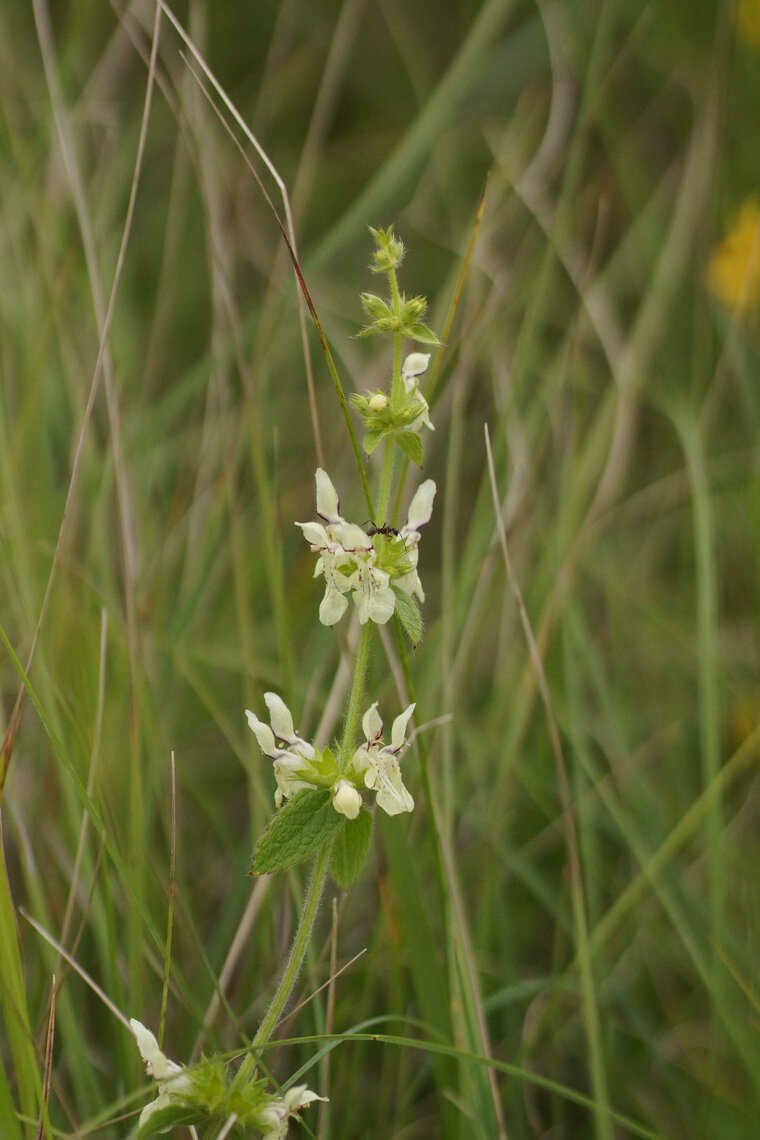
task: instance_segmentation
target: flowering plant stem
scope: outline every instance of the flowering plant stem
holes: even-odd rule
[[[392,486],[395,457],[394,439],[390,438],[385,443],[380,492],[375,522],[380,526],[388,522],[388,513]],[[402,387],[403,336],[398,333],[393,336],[393,363],[391,387],[391,399],[398,402]],[[401,303],[396,273],[392,269],[388,274],[393,314],[399,316]]]
[[[347,708],[339,755],[339,766],[344,771],[353,753],[359,717],[359,710],[362,699],[369,657],[369,649],[372,632],[372,623],[368,622],[361,626],[358,640],[352,685]]]
[[[327,843],[318,853],[315,858],[297,930],[286,965],[269,1006],[252,1042],[252,1047],[255,1051],[267,1044],[293,990],[302,966],[327,876],[333,844]],[[241,1084],[255,1077],[256,1069],[255,1053],[251,1053],[245,1058],[238,1073],[237,1079]]]
[[[378,526],[384,525],[389,521],[388,514],[393,478],[395,455],[395,450],[393,439],[388,439],[385,445],[384,451],[383,466],[380,490],[375,520]]]
[[[391,391],[391,399],[397,399],[401,393],[401,379],[403,344],[403,334],[395,333],[393,339],[394,352]],[[401,309],[401,299],[395,270],[391,270],[388,274],[388,278],[391,295],[391,306],[394,317],[400,317]]]

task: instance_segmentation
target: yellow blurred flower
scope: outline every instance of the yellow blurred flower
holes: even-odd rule
[[[760,202],[756,196],[747,200],[734,218],[727,236],[713,251],[707,270],[707,283],[712,293],[731,309],[739,313],[746,313],[760,305]],[[760,14],[760,0],[754,4]]]
[[[752,46],[760,48],[760,0],[738,0],[734,13],[735,24],[740,35]]]

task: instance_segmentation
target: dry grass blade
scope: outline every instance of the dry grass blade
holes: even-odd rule
[[[86,972],[76,960],[61,943],[46,931],[42,925],[38,922],[23,908],[19,908],[19,912],[33,928],[68,964],[82,979],[103,1003],[117,1020],[131,1033],[129,1021],[87,971]]]
[[[49,12],[43,0],[33,0],[34,15],[60,143],[78,216],[93,292],[93,300],[98,321],[100,342],[85,409],[79,429],[68,488],[49,574],[30,649],[26,657],[25,672],[30,673],[40,635],[47,612],[79,478],[85,440],[92,415],[102,367],[105,373],[107,389],[112,389],[112,374],[108,349],[108,340],[131,229],[150,115],[159,38],[160,10],[156,9],[153,38],[143,112],[128,205],[108,303],[103,312],[93,236],[89,225],[85,195],[74,154],[58,73]],[[19,689],[0,752],[0,803],[26,698],[26,691],[22,684]],[[126,511],[123,483],[119,480],[123,525]],[[127,589],[128,621],[133,629],[133,609]],[[124,532],[124,557],[128,560],[131,544]],[[113,432],[114,450],[118,447],[118,432]],[[117,473],[122,469],[116,456]]]
[[[289,200],[284,182],[262,146],[234,105],[192,41],[171,11],[161,0],[161,7],[192,54],[203,74],[274,179],[282,196],[286,220],[284,224],[261,178],[211,97],[205,83],[191,66],[191,70],[201,90],[219,116],[220,120],[239,149],[271,212],[282,237],[292,264],[301,294],[308,308],[338,399],[347,429],[368,509],[372,512],[373,504],[364,464],[341,381],[323,328],[299,261]],[[317,413],[313,390],[310,394],[313,416]],[[321,454],[321,444],[316,448]]]
[[[46,1035],[45,1054],[43,1073],[42,1096],[44,1108],[41,1112],[36,1135],[36,1140],[43,1140],[46,1131],[45,1114],[49,1103],[52,1075],[52,1070],[55,1030],[55,1014],[57,989],[55,975],[53,975],[51,987],[49,1015]]]

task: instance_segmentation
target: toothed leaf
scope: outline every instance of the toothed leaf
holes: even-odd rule
[[[298,793],[279,810],[260,839],[255,849],[249,873],[255,875],[276,872],[305,861],[330,841],[346,822],[345,817],[336,812],[332,805],[329,790],[306,789]]]
[[[371,814],[365,807],[354,820],[346,822],[346,826],[337,836],[333,850],[330,871],[337,885],[344,889],[348,888],[358,876],[364,864],[369,850],[373,827],[373,819]]]
[[[420,610],[414,598],[400,590],[394,590],[396,601],[395,611],[405,632],[409,638],[413,646],[417,646],[422,639],[423,631],[423,622]]]
[[[419,435],[413,432],[403,432],[396,437],[401,450],[407,458],[417,465],[421,467],[423,462],[423,446],[422,441]]]

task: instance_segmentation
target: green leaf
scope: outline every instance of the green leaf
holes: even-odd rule
[[[431,329],[420,321],[409,326],[404,330],[406,336],[418,342],[438,346],[442,343]]]
[[[418,605],[414,598],[402,591],[394,589],[396,600],[396,613],[403,628],[415,648],[422,639],[423,629],[423,621]]]
[[[418,466],[422,467],[423,459],[423,445],[420,436],[413,432],[403,432],[396,437],[399,447],[405,456]]]
[[[381,431],[370,431],[365,434],[363,442],[364,449],[367,455],[371,455],[381,441],[385,432]]]
[[[300,792],[286,803],[275,815],[256,846],[249,873],[257,875],[279,871],[304,861],[325,845],[346,822],[345,817],[336,812],[331,803],[330,790],[307,789]]]
[[[357,878],[365,862],[369,848],[373,829],[373,817],[367,809],[363,807],[356,819],[347,821],[346,825],[338,835],[333,850],[330,871],[335,882],[343,889],[347,889]]]

